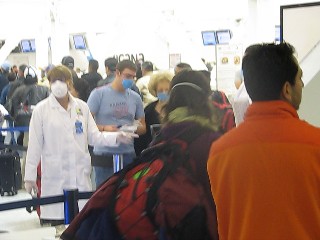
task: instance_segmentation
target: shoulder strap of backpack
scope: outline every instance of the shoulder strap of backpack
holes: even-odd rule
[[[232,126],[235,126],[234,118],[234,114],[232,108],[228,108],[225,113],[222,120],[222,128],[223,132],[227,132],[231,127],[232,129]]]

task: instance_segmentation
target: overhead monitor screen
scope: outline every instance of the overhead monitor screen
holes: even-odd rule
[[[216,45],[217,43],[216,36],[216,32],[214,31],[203,31],[202,33],[203,45],[205,46],[212,45]]]
[[[281,26],[277,25],[275,27],[275,42],[278,42],[276,43],[280,42],[281,37],[279,36],[281,35],[280,32],[280,27]]]
[[[35,41],[36,40],[33,39],[29,40],[30,44],[32,50],[35,51],[36,50]]]
[[[35,52],[36,49],[35,44],[35,40],[33,39],[29,39],[31,40],[21,40],[20,44],[21,48],[21,51],[24,52]]]
[[[75,35],[73,36],[74,44],[75,49],[86,49],[85,39],[84,39],[83,35]]]
[[[229,43],[231,39],[231,34],[230,30],[220,30],[216,32],[217,38],[218,45],[219,44],[229,44]]]

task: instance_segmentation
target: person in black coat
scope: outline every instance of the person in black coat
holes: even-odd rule
[[[146,133],[135,140],[135,152],[138,157],[142,151],[150,144],[153,138],[152,136],[151,127],[152,125],[161,123],[162,115],[162,108],[165,104],[169,97],[168,91],[169,93],[170,82],[173,77],[173,74],[169,72],[158,72],[160,73],[153,74],[150,79],[149,86],[148,84],[149,91],[153,96],[158,98],[158,100],[149,104],[145,109]]]

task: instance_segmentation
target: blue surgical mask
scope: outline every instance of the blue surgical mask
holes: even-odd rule
[[[132,87],[134,83],[132,79],[123,79],[122,81],[122,85],[124,89],[130,89]]]
[[[166,92],[158,92],[157,95],[157,99],[158,97],[159,101],[163,102],[168,100],[169,96],[170,95]]]

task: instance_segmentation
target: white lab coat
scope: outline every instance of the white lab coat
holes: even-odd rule
[[[0,127],[2,128],[6,128],[8,127],[7,123],[8,122],[4,120],[4,116],[7,115],[8,115],[8,111],[4,108],[4,106],[0,104]],[[1,131],[0,134],[3,136],[7,136],[7,132],[5,131]]]
[[[88,151],[88,143],[95,145],[117,146],[116,142],[117,132],[100,132],[97,127],[95,122],[86,103],[79,99],[72,97],[69,93],[69,104],[67,112],[51,93],[48,98],[38,103],[33,111],[29,129],[29,141],[26,159],[25,177],[25,181],[36,181],[36,177],[37,167],[41,158],[41,168],[42,174],[41,185],[41,197],[48,196],[59,195],[63,194],[63,189],[77,188],[81,191],[92,191],[90,176],[91,172],[91,164],[90,155]],[[41,219],[64,219],[63,203],[41,206]],[[80,121],[82,124],[83,132],[77,134],[75,124]],[[79,201],[79,209],[83,207],[85,201]]]
[[[236,126],[237,126],[242,122],[244,121],[245,116],[247,109],[252,102],[246,90],[246,88],[244,82],[242,82],[233,100],[232,106],[233,108],[235,119]]]

